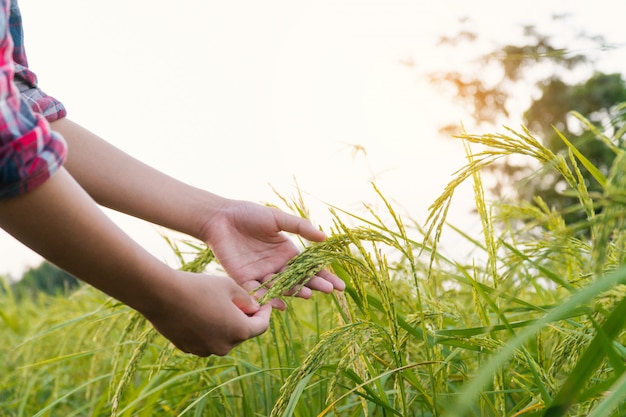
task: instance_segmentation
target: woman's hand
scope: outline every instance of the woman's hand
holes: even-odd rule
[[[247,290],[252,291],[265,283],[275,274],[281,271],[289,260],[300,253],[294,243],[284,232],[291,233],[313,242],[320,242],[327,238],[325,234],[316,228],[307,220],[281,211],[277,209],[245,201],[225,200],[217,210],[213,207],[213,214],[207,222],[199,235],[209,245],[229,276]],[[295,294],[303,298],[309,298],[313,290],[329,293],[336,289],[343,290],[346,283],[327,270],[322,270]],[[278,299],[271,302],[273,307],[283,309],[285,304]],[[261,288],[256,295],[260,296],[265,292]]]
[[[178,271],[174,271],[174,287],[163,300],[162,304],[154,304],[146,311],[141,311],[157,330],[182,351],[200,356],[207,356],[211,354],[224,355],[241,342],[264,333],[269,326],[271,308],[268,304],[262,307],[243,289],[227,276],[212,276]]]

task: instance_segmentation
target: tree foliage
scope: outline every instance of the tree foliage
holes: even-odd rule
[[[48,262],[44,261],[38,266],[33,268],[29,268],[18,281],[12,284],[12,292],[19,297],[28,297],[36,298],[37,294],[42,293],[53,295],[65,294],[77,287],[81,283],[77,279],[70,274]]]
[[[574,32],[573,41],[564,47],[559,46],[559,36],[546,34],[532,25],[521,27],[523,35],[519,43],[498,45],[490,52],[477,56],[473,64],[465,67],[463,71],[448,70],[428,75],[431,82],[446,89],[470,113],[474,127],[488,126],[492,129],[495,124],[509,124],[511,120],[519,120],[541,139],[546,146],[556,152],[567,152],[567,147],[557,132],[562,134],[606,175],[616,155],[610,148],[602,145],[572,114],[576,111],[601,130],[605,131],[618,148],[623,148],[626,115],[618,105],[626,100],[626,82],[621,73],[605,73],[597,70],[597,53],[615,48],[602,37]],[[507,160],[494,166],[496,182],[491,191],[498,197],[503,195],[504,190],[513,190],[515,197],[540,196],[549,206],[562,210],[572,205],[572,199],[560,193],[559,178],[541,172],[531,176],[532,167]],[[466,28],[459,31],[457,35],[440,37],[439,47],[469,48],[481,39],[478,33]],[[599,191],[598,186],[589,173],[583,172],[590,191]],[[442,127],[442,133],[459,133],[459,126],[453,124]],[[581,214],[567,215],[567,221],[577,221]],[[555,23],[568,21],[565,16],[554,16]],[[525,102],[529,104],[525,110],[520,104]],[[469,21],[463,20],[465,26]]]

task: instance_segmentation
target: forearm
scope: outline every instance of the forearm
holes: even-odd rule
[[[183,351],[203,356],[211,354],[224,354],[244,340],[263,333],[269,325],[271,309],[259,307],[248,293],[227,277],[210,277],[173,270],[149,254],[113,224],[64,168],[39,187],[20,196],[0,201],[0,226],[50,261],[142,313],[154,327]]]
[[[52,129],[62,134],[68,143],[69,150],[66,168],[87,192],[101,205],[198,238],[207,218],[207,213],[218,209],[224,200],[216,195],[181,182],[141,162],[108,143],[93,133],[66,119],[62,119],[51,123]]]
[[[139,246],[113,223],[106,216],[65,170],[62,169],[45,183],[36,189],[20,196],[0,201],[0,226],[28,246],[52,262],[83,280],[143,313],[159,307],[155,304],[171,291],[168,267]]]

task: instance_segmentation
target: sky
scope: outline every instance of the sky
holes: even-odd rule
[[[449,100],[426,83],[423,74],[443,66],[461,66],[468,51],[445,52],[435,47],[439,35],[456,33],[459,17],[468,17],[497,41],[514,40],[520,24],[549,25],[552,13],[572,13],[571,24],[622,46],[605,57],[606,70],[622,72],[621,63],[626,62],[622,18],[626,4],[615,0],[506,2],[500,1],[316,0],[219,1],[211,0],[111,0],[104,2],[77,0],[19,0],[24,20],[28,58],[43,90],[65,102],[69,117],[133,156],[177,178],[226,197],[281,204],[274,190],[290,199],[300,187],[315,223],[328,230],[331,224],[327,203],[358,214],[365,203],[384,210],[371,185],[372,180],[403,216],[423,223],[431,204],[464,161],[464,151],[460,142],[439,137],[437,130],[444,122],[463,117]],[[170,233],[148,223],[105,210],[123,229],[164,262],[175,262],[161,234]],[[41,258],[0,230],[0,273],[18,277],[27,266],[37,265]],[[469,230],[478,226],[469,214],[471,190],[461,189],[449,214],[451,222]]]

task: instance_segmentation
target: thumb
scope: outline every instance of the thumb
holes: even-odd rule
[[[242,312],[248,316],[248,329],[249,333],[248,337],[254,337],[263,333],[268,329],[272,310],[272,307],[269,303],[261,307],[257,300],[242,288],[237,286],[236,291],[232,296],[232,301],[235,306],[239,308]]]
[[[235,294],[232,297],[232,302],[244,313],[249,316],[253,315],[259,311],[261,307],[254,297],[252,296],[242,288],[238,287]]]
[[[253,337],[257,336],[263,333],[268,329],[270,321],[270,317],[272,312],[272,308],[270,304],[266,304],[260,308],[257,312],[250,316],[249,321],[249,329],[251,333],[250,336]]]
[[[309,220],[293,215],[281,211],[276,209],[277,216],[276,219],[278,227],[283,231],[297,234],[310,241],[319,242],[324,241],[327,237],[325,233],[315,227]]]
[[[272,305],[268,304],[262,306],[251,296],[242,289],[243,293],[239,296],[235,295],[232,299],[233,303],[244,313],[248,316],[247,322],[248,332],[249,332],[247,338],[259,336],[267,330],[269,326],[272,309]]]

